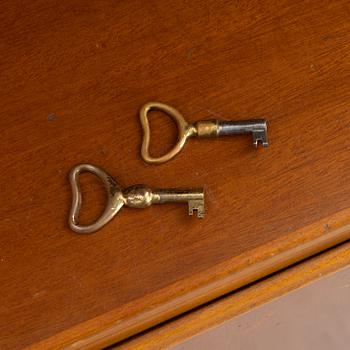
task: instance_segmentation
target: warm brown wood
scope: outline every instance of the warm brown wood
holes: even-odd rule
[[[175,320],[162,325],[122,343],[116,344],[115,349],[125,350],[128,349],[139,350],[165,349],[183,341],[209,329],[217,326],[264,303],[298,288],[306,284],[314,281],[328,274],[350,265],[350,243],[346,243],[327,252],[307,260],[297,265],[255,284],[243,289],[238,292],[230,294],[183,316],[179,317]]]
[[[182,297],[187,308],[196,305],[193,296],[208,288],[206,298],[212,295],[210,284],[265,259],[267,253],[277,254],[347,225],[349,215],[341,210],[350,207],[349,107],[350,103],[350,9],[346,1],[223,2],[217,1],[195,2],[104,1],[100,2],[38,1],[25,3],[5,0],[0,3],[1,61],[0,158],[4,168],[0,180],[1,321],[0,349],[15,349],[40,343],[44,349],[67,345],[101,334],[98,344],[114,342],[115,334],[104,335],[116,325],[128,336],[150,324],[143,317],[154,310],[158,322],[174,312],[168,308],[176,298]],[[66,227],[71,195],[66,173],[78,162],[89,162],[103,167],[125,185],[143,182],[153,187],[205,185],[207,192],[207,218],[202,221],[186,216],[186,208],[178,205],[164,205],[142,210],[125,209],[103,230],[91,236],[77,236]],[[253,150],[249,137],[191,141],[177,159],[162,166],[145,166],[139,155],[141,131],[137,115],[139,107],[148,100],[159,100],[176,106],[190,122],[207,117],[238,118],[265,117],[269,120],[271,145],[267,150]],[[89,178],[83,178],[86,191],[85,220],[97,214],[103,199],[99,185]],[[170,141],[170,137],[153,148],[156,153]]]
[[[350,210],[345,210],[333,216],[303,228],[293,233],[249,252],[249,254],[242,254],[197,275],[195,283],[189,279],[185,279],[171,286],[172,296],[168,297],[166,289],[162,289],[150,296],[145,296],[140,304],[153,304],[151,308],[137,309],[141,306],[136,302],[125,306],[126,314],[132,308],[138,310],[130,317],[126,317],[120,322],[112,322],[120,316],[120,310],[110,312],[59,334],[53,339],[48,339],[39,344],[44,348],[52,348],[57,342],[65,344],[65,339],[72,339],[75,335],[83,333],[85,337],[65,347],[71,349],[79,348],[98,349],[111,343],[120,341],[182,313],[250,283],[330,247],[350,239],[350,224],[340,224],[349,219]],[[333,228],[324,233],[325,224]],[[91,332],[87,334],[86,330],[93,330],[98,328],[100,332]],[[322,274],[323,270],[319,269],[318,274]],[[154,300],[158,300],[158,304],[154,304]]]

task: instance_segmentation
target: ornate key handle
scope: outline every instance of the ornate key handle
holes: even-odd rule
[[[91,233],[99,229],[110,221],[118,212],[123,205],[125,201],[120,185],[108,174],[100,168],[89,164],[79,164],[72,169],[69,176],[72,192],[72,205],[69,217],[69,225],[72,230],[78,233],[84,234],[87,233]],[[104,211],[100,217],[94,223],[87,225],[78,225],[78,219],[81,206],[82,198],[81,192],[78,180],[79,174],[84,172],[89,172],[94,174],[101,179],[107,192],[108,200]]]
[[[187,139],[194,136],[201,137],[213,137],[231,135],[244,134],[251,133],[253,137],[253,143],[256,147],[260,141],[264,147],[268,147],[267,128],[267,122],[263,119],[256,119],[241,121],[207,120],[200,120],[193,124],[187,123],[183,116],[174,108],[168,105],[158,102],[148,102],[140,109],[140,119],[143,130],[143,140],[141,150],[142,157],[147,163],[156,164],[167,162],[178,154],[182,149]],[[178,129],[178,140],[174,147],[166,154],[160,157],[154,157],[149,154],[150,134],[150,130],[148,118],[148,113],[152,110],[159,110],[164,112],[170,116],[176,122]]]
[[[183,147],[187,139],[195,134],[196,132],[195,128],[187,123],[182,115],[174,108],[168,105],[158,102],[149,102],[142,107],[140,111],[140,120],[142,125],[144,136],[142,145],[141,150],[141,154],[144,160],[149,163],[157,164],[169,161],[179,153]],[[153,157],[149,154],[150,134],[150,130],[147,113],[152,110],[159,110],[164,112],[170,116],[176,123],[178,128],[178,140],[174,147],[166,154],[160,157]]]
[[[188,202],[189,210],[189,215],[192,215],[195,209],[199,218],[204,218],[204,192],[202,188],[188,190],[174,189],[157,189],[153,190],[144,185],[135,185],[122,190],[120,185],[107,173],[99,167],[88,164],[81,164],[76,166],[71,170],[69,178],[72,190],[72,205],[69,217],[69,225],[72,230],[78,233],[83,234],[91,233],[96,231],[108,223],[119,211],[123,205],[133,208],[145,208],[153,204],[159,204],[171,202]],[[87,225],[82,225],[78,224],[78,220],[82,199],[80,188],[78,180],[79,174],[85,172],[89,172],[94,174],[101,179],[106,189],[108,199],[105,210],[100,217],[94,223]]]

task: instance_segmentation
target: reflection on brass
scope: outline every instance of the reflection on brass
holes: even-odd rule
[[[156,164],[167,162],[178,154],[184,146],[187,139],[194,136],[201,137],[212,137],[230,135],[244,134],[251,133],[253,137],[253,143],[256,147],[260,141],[264,147],[268,147],[267,130],[267,122],[263,119],[256,119],[241,121],[207,120],[202,120],[192,124],[187,123],[183,116],[174,108],[168,105],[158,102],[148,102],[140,109],[140,119],[143,130],[143,140],[141,150],[141,156],[147,163]],[[148,113],[152,110],[159,110],[164,112],[170,116],[176,123],[178,128],[178,139],[176,144],[168,153],[160,157],[152,157],[149,152],[150,138],[150,130],[148,118]]]
[[[160,204],[172,202],[188,202],[189,215],[193,215],[194,210],[199,218],[204,218],[204,192],[203,188],[186,189],[152,189],[144,185],[134,185],[123,190],[119,184],[112,177],[99,167],[88,164],[81,164],[74,167],[70,173],[70,180],[72,191],[72,205],[69,217],[69,225],[72,230],[78,233],[84,234],[93,232],[99,229],[109,222],[119,211],[123,205],[133,208],[145,208],[153,204]],[[94,223],[87,225],[82,225],[78,224],[78,218],[81,206],[82,198],[78,180],[79,173],[89,172],[94,174],[102,180],[107,192],[107,203],[104,211],[100,217]]]
[[[197,136],[200,137],[217,137],[218,135],[218,124],[217,120],[203,120],[195,123],[194,125],[197,131]]]

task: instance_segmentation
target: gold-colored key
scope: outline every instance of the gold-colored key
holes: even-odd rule
[[[267,126],[266,120],[262,119],[253,119],[240,121],[226,120],[200,120],[193,124],[187,123],[183,116],[174,108],[163,103],[157,102],[148,102],[140,109],[140,119],[142,126],[144,135],[141,150],[141,156],[147,163],[156,164],[167,162],[178,154],[182,149],[187,139],[193,137],[211,137],[226,136],[242,134],[252,134],[253,140],[253,144],[256,148],[259,142],[265,147],[268,147]],[[150,129],[147,115],[150,110],[159,110],[164,112],[172,118],[177,123],[178,131],[178,140],[175,146],[166,154],[160,157],[154,157],[149,154],[150,134]]]
[[[135,185],[122,190],[121,186],[107,173],[99,167],[88,164],[81,164],[74,167],[70,173],[70,180],[72,191],[72,205],[69,217],[69,226],[74,231],[82,234],[91,233],[98,230],[110,221],[119,211],[123,205],[133,208],[145,208],[153,204],[160,204],[172,202],[188,202],[189,215],[193,215],[194,210],[199,218],[203,218],[205,213],[204,206],[204,192],[203,188],[188,189],[151,189],[144,185]],[[78,225],[78,218],[82,200],[78,179],[79,174],[85,172],[89,172],[94,174],[101,179],[107,191],[108,199],[106,207],[102,215],[94,223],[87,225]]]

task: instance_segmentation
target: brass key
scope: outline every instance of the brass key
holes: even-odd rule
[[[247,134],[251,133],[253,137],[253,143],[256,148],[259,142],[265,147],[268,147],[267,126],[266,120],[262,119],[254,119],[242,121],[207,120],[198,121],[193,124],[187,123],[183,116],[174,108],[168,105],[158,102],[149,102],[142,107],[140,111],[140,120],[142,125],[144,136],[141,151],[142,158],[148,163],[155,164],[166,162],[173,158],[180,152],[188,138],[193,137],[213,137],[243,134]],[[166,154],[160,157],[154,157],[149,154],[150,135],[150,131],[147,113],[152,110],[159,110],[164,112],[174,119],[178,128],[178,140],[175,146]]]
[[[144,185],[135,185],[122,190],[121,186],[107,173],[99,167],[88,164],[81,164],[74,167],[70,173],[70,180],[72,191],[72,206],[69,217],[69,225],[72,230],[80,234],[91,233],[98,230],[110,221],[119,211],[123,205],[133,208],[145,208],[153,204],[160,204],[172,202],[188,202],[189,215],[193,215],[194,210],[199,218],[204,218],[204,192],[203,188],[197,188],[189,190],[183,189],[151,189]],[[94,223],[87,225],[78,225],[78,218],[82,200],[78,179],[79,174],[85,172],[89,172],[94,174],[101,179],[107,191],[108,199],[106,207],[102,215]]]

